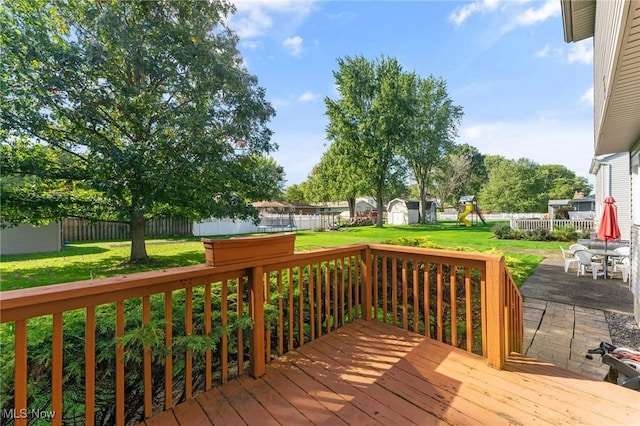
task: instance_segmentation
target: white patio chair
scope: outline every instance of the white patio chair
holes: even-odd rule
[[[620,270],[622,275],[622,279],[625,284],[628,280],[629,275],[630,271],[630,259],[627,257],[623,257],[625,258],[622,258],[620,263],[615,263],[613,267],[613,271]]]
[[[593,260],[592,255],[589,251],[585,250],[577,250],[574,254],[579,261],[577,276],[584,275],[587,268],[590,268],[592,272],[594,281],[598,275],[604,275],[604,267],[602,261]]]
[[[587,250],[589,249],[585,246],[581,244],[576,243],[569,246],[569,252],[573,253],[578,250]]]
[[[571,252],[566,250],[561,246],[560,247],[564,262],[564,272],[568,272],[569,267],[571,264],[575,264],[579,263],[579,259],[576,258]]]

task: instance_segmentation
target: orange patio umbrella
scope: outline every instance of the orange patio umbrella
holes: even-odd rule
[[[615,205],[615,201],[612,196],[608,196],[603,200],[604,204],[604,207],[599,226],[597,234],[598,238],[605,241],[605,249],[606,251],[608,241],[617,240],[621,235],[617,219],[617,208]]]

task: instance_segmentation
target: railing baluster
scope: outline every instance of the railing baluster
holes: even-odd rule
[[[284,326],[283,303],[283,287],[282,270],[279,269],[277,272],[278,299],[278,356],[282,356],[284,349]]]
[[[298,326],[299,338],[299,347],[303,346],[305,342],[304,331],[304,266],[298,266],[298,288],[299,292],[298,301],[298,318],[299,322]]]
[[[116,366],[116,424],[122,426],[125,422],[125,381],[124,358],[124,348],[122,344],[119,340],[124,336],[124,301],[121,300],[116,302],[116,359],[115,357]]]
[[[206,337],[210,336],[212,328],[211,296],[211,284],[207,283],[204,287],[204,332]],[[212,350],[208,348],[205,352],[205,390],[210,390],[212,386]]]
[[[443,342],[443,278],[443,266],[440,262],[437,265],[437,283],[436,281],[437,301],[436,324],[437,340]]]
[[[451,264],[450,267],[450,313],[451,319],[450,323],[451,331],[451,346],[458,347],[457,332],[457,288],[456,290],[457,279],[456,272],[457,274],[457,269],[455,265]]]
[[[354,290],[355,307],[355,318],[362,318],[361,311],[361,305],[362,303],[360,289],[360,275],[358,257],[354,255],[353,260],[354,276],[355,292]]]
[[[326,325],[325,327],[327,335],[331,331],[330,320],[331,313],[330,306],[331,308],[330,289],[330,268],[329,261],[326,261],[324,265],[324,270],[325,292],[324,300],[325,310],[325,321]]]
[[[348,322],[352,322],[353,300],[353,278],[352,261],[350,256],[348,259],[348,296],[347,300],[348,306],[348,315],[347,313]]]
[[[340,261],[341,276],[340,285],[340,320],[341,326],[345,324],[345,270],[345,265],[344,258],[341,258]]]
[[[465,270],[465,295],[466,327],[466,332],[467,336],[466,343],[466,350],[472,353],[473,347],[473,334],[472,305],[471,272],[471,268],[467,267]]]
[[[149,344],[145,344],[143,350],[143,360],[144,404],[144,415],[146,419],[152,415],[152,370],[151,349]],[[143,327],[148,327],[150,322],[150,297],[146,294],[142,299],[142,319]]]
[[[338,314],[338,303],[339,299],[337,291],[338,287],[338,263],[337,259],[333,259],[333,272],[334,270],[333,277],[333,312],[334,322],[333,320],[334,328],[332,329],[336,330],[340,325]]]
[[[224,383],[228,380],[228,360],[229,356],[228,351],[228,333],[225,331],[228,324],[228,298],[229,278],[221,281],[221,325],[224,330],[221,341],[221,382]]]
[[[322,289],[321,268],[321,264],[320,262],[312,268],[315,274],[316,302],[316,333],[318,338],[322,336]]]
[[[413,299],[412,303],[413,307],[413,330],[411,331],[418,333],[419,331],[418,327],[419,317],[419,292],[418,288],[419,284],[418,273],[418,259],[412,259],[413,269]]]
[[[237,346],[238,350],[237,357],[237,375],[239,376],[243,374],[244,370],[244,342],[243,329],[239,326],[237,333]],[[243,277],[237,277],[237,315],[239,319],[243,314]]]
[[[293,292],[294,294],[293,281],[293,274],[294,268],[290,267],[287,271],[288,281],[288,337],[288,351],[292,351],[294,348],[294,323],[295,319],[294,313]]]
[[[482,338],[482,353],[483,357],[487,357],[488,350],[487,345],[487,313],[485,308],[487,305],[487,289],[486,282],[487,278],[486,269],[481,270],[481,283],[480,287],[481,291],[481,304],[482,314],[481,318]]]
[[[373,262],[373,307],[374,305],[373,315],[376,320],[378,320],[378,315],[380,310],[379,307],[379,276],[378,257],[374,255]]]
[[[185,335],[188,337],[192,336],[193,332],[193,288],[190,286],[186,288],[185,326]],[[188,399],[192,398],[192,389],[193,373],[192,369],[193,363],[193,353],[191,349],[187,349],[185,356],[185,390],[186,398]]]
[[[391,282],[392,288],[392,325],[397,325],[398,321],[398,308],[397,304],[398,300],[398,291],[397,286],[398,288],[397,275],[397,263],[398,259],[396,257],[392,257],[392,278]]]
[[[168,290],[165,294],[165,323],[166,321],[165,330],[165,346],[168,351],[165,357],[165,410],[169,410],[173,405],[173,374],[172,353],[169,349],[172,347],[172,313],[173,309],[172,302],[172,292]]]
[[[58,425],[62,425],[63,401],[63,388],[62,384],[63,376],[63,366],[64,362],[63,355],[63,313],[54,313],[53,318],[52,359],[52,411],[59,414],[53,418],[53,424]]]
[[[314,287],[313,268],[313,264],[308,264],[308,284],[309,292],[308,290],[309,304],[309,319],[310,337],[310,341],[315,341],[315,314],[314,295],[315,291]]]
[[[424,297],[423,304],[424,302],[424,311],[425,333],[426,337],[431,338],[431,330],[430,303],[430,264],[426,261],[423,263],[424,267],[423,277],[424,279],[423,287]]]
[[[14,385],[14,406],[17,413],[27,410],[27,325],[26,320],[20,320],[15,322],[15,332],[14,330],[15,340]],[[27,426],[27,417],[15,418],[15,426]]]
[[[85,414],[84,423],[88,426],[93,426],[95,422],[95,368],[96,346],[95,340],[96,310],[96,306],[90,306],[86,308],[85,337]]]
[[[388,314],[388,290],[387,292],[388,286],[388,259],[385,255],[382,258],[382,292],[383,314],[383,321],[386,325]]]
[[[402,326],[406,331],[408,328],[408,273],[407,269],[408,269],[407,259],[403,257],[402,264]]]
[[[271,359],[271,324],[265,324],[265,337],[264,335],[265,343],[265,351],[263,357],[266,363]],[[264,282],[263,295],[265,301],[270,304],[271,300],[271,273],[267,272],[268,273],[264,273],[261,279]]]

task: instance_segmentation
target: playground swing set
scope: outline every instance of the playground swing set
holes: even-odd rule
[[[477,223],[477,219],[479,218],[485,226],[486,222],[481,212],[477,205],[477,200],[475,195],[466,196],[461,196],[459,200],[457,221],[458,225],[465,225],[466,227],[470,227]],[[469,220],[469,215],[471,215],[471,220]]]

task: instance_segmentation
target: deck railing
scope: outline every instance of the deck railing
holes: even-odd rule
[[[85,424],[108,423],[122,424],[144,418],[246,372],[255,378],[264,374],[266,362],[358,319],[378,319],[485,356],[492,367],[501,368],[509,352],[522,350],[522,300],[501,256],[495,255],[372,244],[357,245],[298,253],[280,258],[221,267],[194,266],[0,293],[0,331],[14,334],[14,346],[1,349],[15,353],[13,382],[4,384],[5,391],[13,390],[13,396],[3,396],[2,413],[13,412],[16,425],[26,424],[28,416],[19,416],[34,409],[55,411],[54,424],[69,423]],[[32,394],[38,383],[50,383],[50,390]],[[42,335],[43,323],[51,327],[51,333]]]

